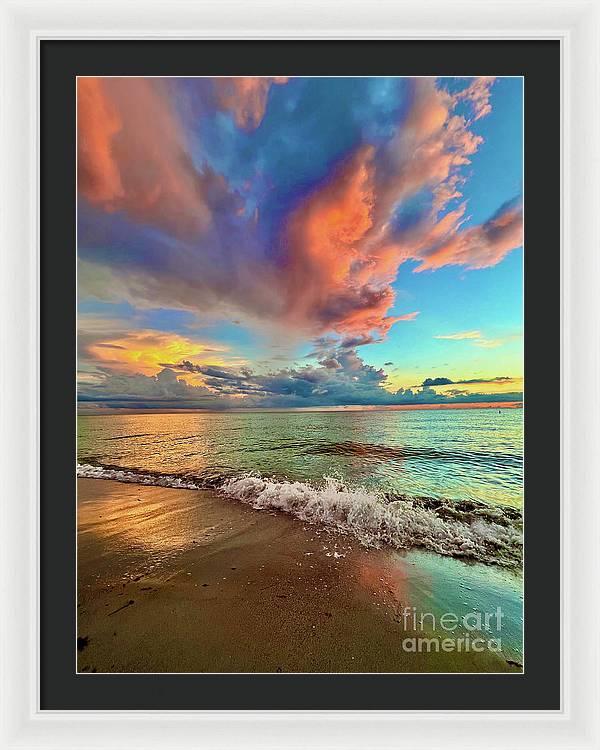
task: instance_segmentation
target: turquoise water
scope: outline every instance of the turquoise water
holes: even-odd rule
[[[521,508],[523,497],[523,458],[522,411],[518,409],[469,409],[465,410],[445,410],[358,412],[216,413],[83,416],[78,417],[78,460],[81,464],[173,475],[191,475],[213,481],[251,471],[281,481],[320,483],[326,475],[376,492],[453,500],[474,500],[488,504]]]
[[[438,618],[448,611],[460,618],[478,612],[503,611],[502,652],[506,659],[522,664],[522,525],[523,479],[522,410],[470,409],[457,411],[216,413],[80,416],[78,420],[78,476],[191,489],[209,487],[222,494],[224,501],[248,503],[259,510],[290,512],[304,523],[319,524],[354,538],[367,547],[391,547],[399,562],[396,574],[409,602]],[[412,573],[407,579],[397,572],[407,569]]]
[[[351,535],[367,546],[390,546],[398,549],[423,548],[435,553],[518,569],[522,562],[522,505],[523,501],[522,410],[472,409],[458,410],[241,413],[210,413],[79,416],[78,476],[191,489],[213,488],[228,499],[248,503],[257,509],[285,511],[308,523],[319,523]]]

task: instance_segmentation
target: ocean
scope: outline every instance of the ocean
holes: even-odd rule
[[[246,502],[255,507],[288,512],[306,522],[323,524],[353,536],[366,546],[390,545],[399,549],[414,548],[516,569],[522,564],[523,459],[523,418],[522,409],[484,409],[385,411],[189,413],[78,416],[78,476],[166,486],[215,489],[227,500]]]

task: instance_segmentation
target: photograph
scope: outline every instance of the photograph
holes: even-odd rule
[[[70,635],[76,675],[180,673],[431,673],[525,673],[524,602],[524,332],[524,77],[519,75],[405,76],[289,76],[269,76],[76,76],[76,196],[77,285],[76,548],[76,640]],[[544,524],[544,506],[537,503],[536,524]]]

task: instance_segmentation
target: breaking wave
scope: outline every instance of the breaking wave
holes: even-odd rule
[[[474,500],[451,500],[402,496],[376,492],[359,487],[349,487],[339,480],[326,477],[321,485],[269,479],[253,474],[236,475],[225,467],[208,469],[200,475],[173,475],[83,464],[77,464],[77,476],[87,478],[110,479],[122,482],[187,489],[216,489],[224,496],[250,505],[255,508],[284,511],[308,523],[321,524],[342,533],[351,535],[366,547],[390,546],[401,549],[420,547],[440,554],[508,567],[518,567],[522,560],[522,517],[520,511],[512,507],[492,505]]]

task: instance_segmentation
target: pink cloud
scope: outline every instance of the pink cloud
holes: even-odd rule
[[[522,209],[519,205],[515,206],[502,207],[499,212],[483,224],[469,227],[461,231],[453,231],[452,227],[441,237],[426,237],[432,242],[428,247],[426,240],[417,257],[422,262],[415,270],[419,272],[448,265],[462,265],[469,269],[479,269],[496,265],[512,250],[523,244]]]
[[[112,101],[108,98],[103,90],[101,80],[97,78],[79,78],[77,87],[78,123],[78,185],[81,192],[93,203],[107,204],[123,196],[123,188],[118,167],[112,153],[112,138],[122,129],[122,122],[118,110]]]
[[[252,130],[257,128],[262,121],[266,110],[268,96],[272,83],[281,85],[287,83],[288,77],[226,77],[214,79],[214,83],[217,95],[217,99],[220,109],[230,111],[237,126],[245,130]]]
[[[375,245],[371,249],[365,241],[373,227],[373,215],[376,197],[375,181],[374,147],[364,145],[334,170],[329,181],[303,202],[289,220],[285,238],[288,255],[285,277],[288,321],[317,333],[332,329],[342,334],[354,334],[370,330],[384,335],[396,320],[412,319],[417,313],[391,318],[388,313],[394,303],[394,292],[391,286],[399,262],[391,263],[388,257],[379,254]]]
[[[200,309],[202,305],[244,311],[250,318],[285,324],[287,330],[318,335],[332,331],[344,336],[383,337],[395,322],[414,320],[416,311],[395,315],[396,300],[393,285],[402,262],[418,261],[417,272],[455,264],[474,269],[494,265],[522,243],[522,212],[519,205],[506,206],[482,225],[468,226],[467,206],[461,195],[465,169],[483,140],[469,128],[472,122],[489,113],[491,78],[475,79],[457,94],[450,95],[431,78],[415,79],[411,108],[390,139],[382,145],[363,144],[345,158],[288,216],[280,233],[276,264],[256,233],[259,206],[249,219],[224,179],[206,167],[199,170],[188,155],[188,145],[169,98],[169,89],[161,79],[78,79],[79,190],[89,202],[107,212],[125,211],[131,219],[167,230],[183,241],[176,249],[178,259],[159,274],[139,268],[129,281],[122,273],[118,281],[152,303],[177,304],[187,309]],[[287,79],[224,78],[213,81],[219,106],[231,113],[238,127],[247,130],[258,127],[264,115],[270,87]],[[425,190],[433,197],[430,210],[404,230],[394,219],[397,207]],[[471,119],[456,113],[459,103],[469,103]]]
[[[172,111],[165,82],[160,79],[134,78],[78,78],[78,186],[81,194],[90,202],[108,212],[125,211],[135,220],[164,228],[179,237],[195,236],[209,225],[211,215],[208,197],[219,191],[226,192],[224,180],[210,171],[199,172],[190,159],[182,130]]]
[[[462,171],[484,139],[472,132],[466,119],[453,111],[459,101],[467,100],[473,104],[474,120],[487,114],[492,78],[478,79],[454,97],[438,87],[433,79],[416,79],[412,109],[389,143],[378,149],[369,145],[361,146],[333,171],[328,181],[315,190],[296,210],[288,222],[285,238],[288,263],[285,274],[288,291],[288,318],[299,325],[348,334],[371,331],[384,336],[396,321],[414,319],[416,312],[398,316],[389,314],[396,301],[392,284],[402,263],[411,259],[420,261],[417,271],[451,265],[479,268],[494,265],[522,242],[522,217],[520,207],[506,207],[482,225],[465,228],[466,202],[448,211],[450,202],[461,198]],[[424,190],[432,191],[433,199],[431,211],[408,231],[397,231],[391,221],[396,205]]]
[[[492,110],[490,101],[491,95],[491,87],[495,81],[495,77],[481,76],[473,79],[471,83],[464,89],[457,93],[454,98],[457,102],[463,100],[470,102],[473,112],[473,122],[489,114]]]
[[[378,159],[377,184],[378,201],[377,218],[383,224],[389,217],[390,210],[401,201],[425,189],[433,191],[435,198],[435,209],[442,210],[450,200],[458,196],[458,187],[463,179],[458,170],[470,163],[470,158],[477,150],[483,141],[482,137],[471,132],[464,117],[454,114],[453,109],[458,101],[437,86],[433,78],[415,80],[414,102],[405,122],[398,129],[396,134],[382,150]]]

